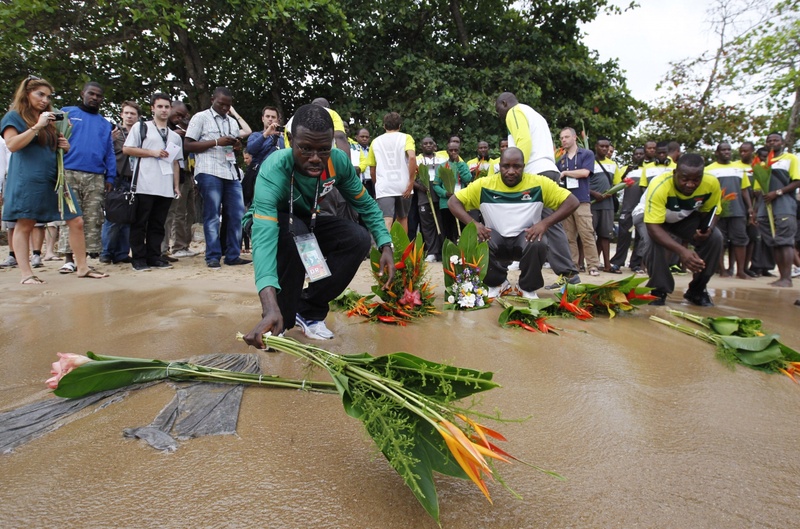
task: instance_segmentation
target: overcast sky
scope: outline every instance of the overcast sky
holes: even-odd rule
[[[583,27],[586,34],[584,41],[589,48],[597,50],[602,60],[617,59],[628,80],[627,85],[636,99],[650,102],[656,97],[655,85],[669,70],[668,62],[699,56],[705,50],[716,49],[718,36],[711,31],[706,10],[713,0],[639,0],[640,7],[619,15],[600,15],[596,21]],[[625,3],[617,0],[617,4]]]

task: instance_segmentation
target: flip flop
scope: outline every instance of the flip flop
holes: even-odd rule
[[[63,274],[67,274],[76,272],[77,268],[77,267],[74,262],[68,262],[63,265],[63,266],[59,268],[59,273]]]
[[[43,284],[47,283],[43,280],[34,275],[31,275],[21,280],[20,284],[27,285],[37,285]]]
[[[104,278],[109,277],[108,274],[103,273],[96,270],[90,267],[89,271],[83,275],[77,275],[78,278],[83,278],[100,279]]]

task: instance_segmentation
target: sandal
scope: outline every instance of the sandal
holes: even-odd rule
[[[59,273],[63,274],[67,274],[76,272],[77,271],[77,267],[74,262],[66,262],[63,266],[58,269]]]
[[[614,274],[622,274],[622,271],[617,266],[613,265],[603,270],[605,271],[603,272]]]
[[[27,285],[37,285],[43,284],[47,283],[43,280],[34,275],[31,275],[21,280],[20,284]]]
[[[61,261],[63,258],[56,255],[52,255],[54,256],[47,257],[42,260],[46,261]]]
[[[596,267],[595,269],[594,267],[590,269],[589,270],[589,275],[592,276],[599,276],[599,272]]]
[[[92,267],[90,267],[86,274],[76,276],[79,278],[83,278],[100,279],[104,278],[109,277],[108,274],[96,270]]]

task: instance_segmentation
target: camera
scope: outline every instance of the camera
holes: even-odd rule
[[[285,132],[285,126],[281,125],[277,125],[275,129],[275,131],[281,133]]]
[[[64,113],[60,113],[60,112],[58,113],[53,113],[55,122],[56,121],[62,121],[64,118]]]

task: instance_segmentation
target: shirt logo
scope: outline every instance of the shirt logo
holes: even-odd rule
[[[527,191],[522,194],[521,199],[523,201],[530,201],[531,199],[530,192],[527,192]]]
[[[329,180],[324,182],[323,181],[322,189],[320,195],[321,197],[324,196],[333,190],[334,186],[334,180]]]

